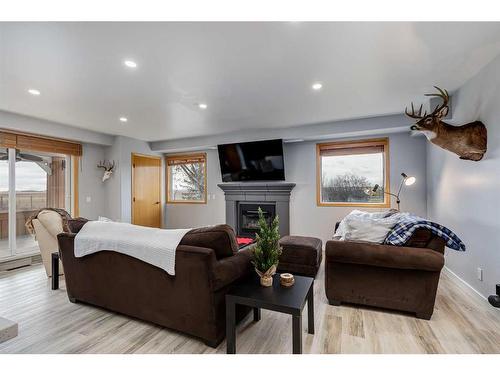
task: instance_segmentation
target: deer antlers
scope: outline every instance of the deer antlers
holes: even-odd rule
[[[115,164],[114,159],[111,163],[105,160],[104,161],[100,161],[98,165],[96,166],[99,168],[103,168],[106,172],[110,171],[114,169]]]
[[[407,107],[405,107],[405,114],[411,118],[420,119],[426,116],[427,116],[427,112],[425,111],[423,115],[421,114],[423,106],[423,104],[422,103],[418,111],[415,113],[413,102],[411,102],[411,107],[412,111],[413,112],[409,113]]]
[[[443,117],[447,115],[448,111],[449,95],[446,89],[442,89],[436,86],[433,87],[439,91],[439,93],[431,94],[425,94],[425,96],[438,97],[440,97],[443,101],[442,105],[437,105],[431,115],[436,116],[442,109],[446,107],[446,112],[445,112],[439,116]]]
[[[449,95],[446,89],[442,89],[436,86],[433,87],[439,91],[439,93],[425,94],[425,96],[435,97],[439,97],[443,99],[443,103],[435,108],[433,112],[428,115],[432,117],[439,115],[439,117],[444,117],[448,112]],[[409,113],[407,106],[405,109],[405,114],[409,117],[417,119],[421,119],[428,116],[426,110],[422,116],[422,110],[423,106],[422,104],[417,112],[415,112],[414,106],[412,101],[411,106],[412,113]],[[446,107],[446,112],[439,114],[439,113]]]

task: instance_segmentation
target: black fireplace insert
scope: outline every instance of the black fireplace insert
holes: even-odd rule
[[[237,236],[244,236],[254,238],[259,229],[258,222],[258,208],[261,208],[268,224],[273,220],[276,214],[276,207],[275,203],[266,203],[240,203],[238,211],[238,219]]]

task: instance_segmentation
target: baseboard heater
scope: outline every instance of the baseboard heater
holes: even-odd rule
[[[0,343],[4,342],[13,338],[17,336],[18,334],[18,325],[17,323],[4,318],[0,317]]]
[[[0,263],[0,271],[6,271],[15,269],[23,267],[41,263],[42,262],[40,253],[36,255],[28,256],[21,258],[11,260],[7,260],[3,262]]]

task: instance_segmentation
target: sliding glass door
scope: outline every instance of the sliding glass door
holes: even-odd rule
[[[30,234],[25,225],[28,218],[42,208],[61,208],[70,211],[71,200],[70,177],[70,157],[58,154],[3,148],[0,153],[0,260],[36,254],[39,250],[35,237]]]
[[[9,159],[9,150],[6,148],[0,148],[0,259],[12,256],[11,248],[9,241],[10,224],[9,221],[9,193],[10,189],[9,166],[10,168]]]

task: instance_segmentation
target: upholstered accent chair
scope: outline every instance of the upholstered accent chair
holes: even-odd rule
[[[51,258],[51,254],[58,251],[59,247],[57,237],[58,234],[63,232],[63,225],[61,216],[57,212],[49,210],[42,210],[32,222],[35,233],[35,237],[38,243],[40,249],[42,261],[45,268],[46,273],[48,277],[52,277]],[[59,273],[60,275],[64,274],[62,263],[59,264]]]
[[[418,318],[429,320],[433,313],[437,289],[441,270],[444,265],[444,240],[436,236],[429,229],[417,229],[404,246],[396,246],[360,241],[345,241],[331,240],[326,243],[325,282],[325,289],[328,300],[331,305],[339,305],[343,303],[352,303],[415,313]]]

